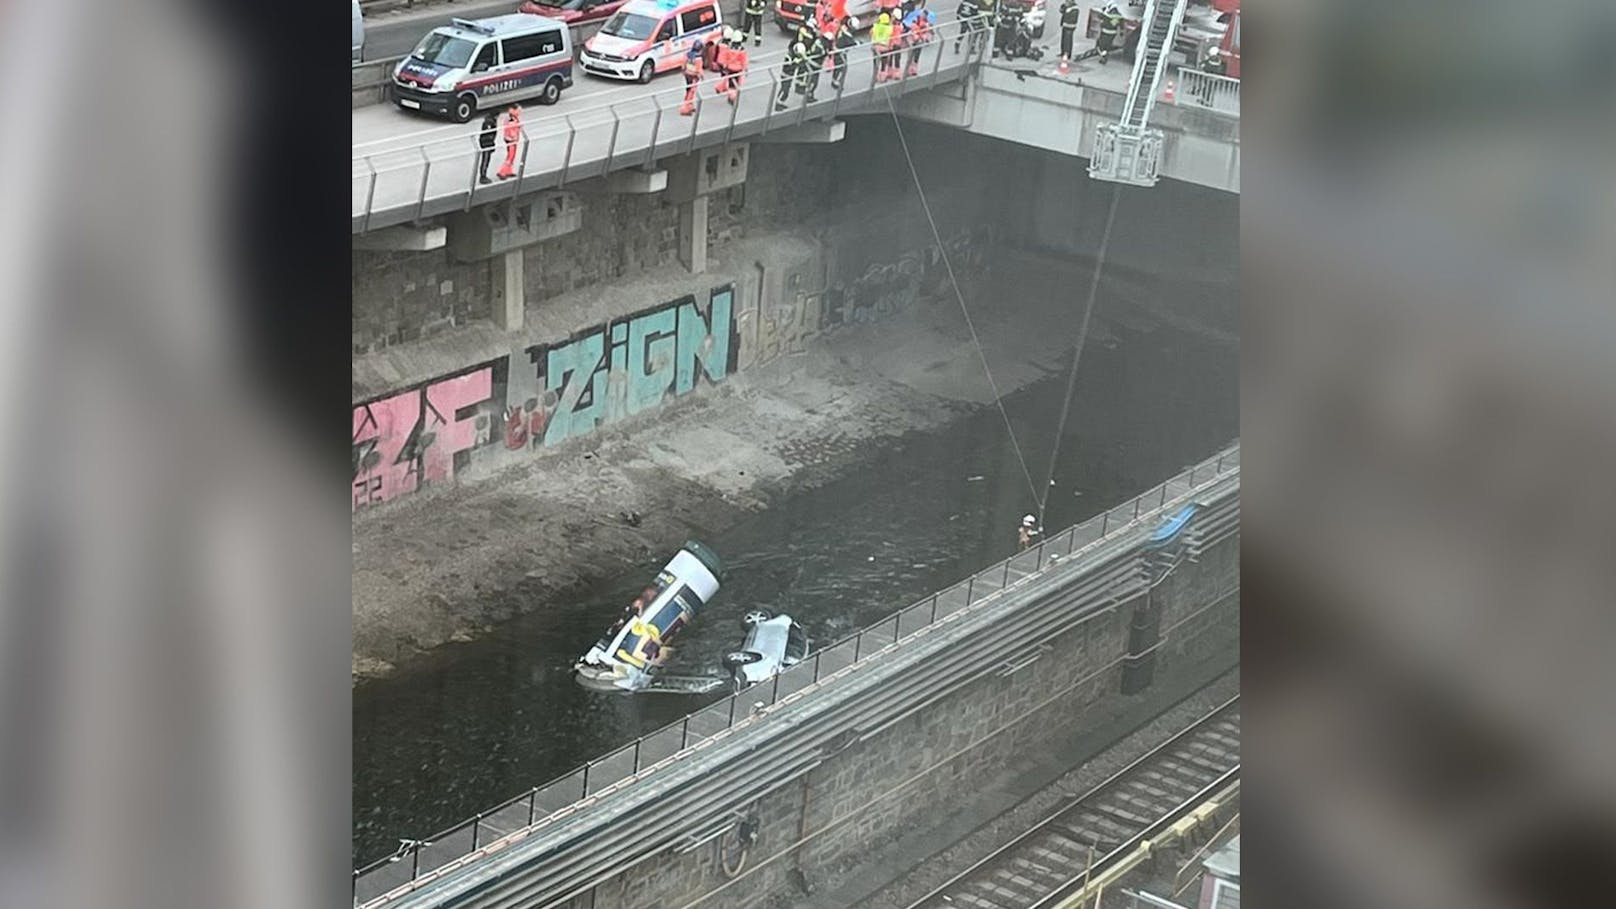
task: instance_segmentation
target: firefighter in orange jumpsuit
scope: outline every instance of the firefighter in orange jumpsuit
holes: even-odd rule
[[[729,101],[732,105],[737,103],[741,82],[749,64],[749,56],[745,46],[745,35],[738,30],[730,29],[731,36],[729,63],[729,77],[725,93]]]
[[[507,110],[502,136],[506,151],[506,159],[497,172],[498,178],[502,180],[510,178],[515,175],[515,164],[518,148],[522,135],[521,110],[519,105],[512,103]]]
[[[697,87],[702,77],[705,42],[697,41],[690,46],[683,65],[683,72],[687,88],[684,99],[678,112],[685,117],[691,115],[695,108]]]

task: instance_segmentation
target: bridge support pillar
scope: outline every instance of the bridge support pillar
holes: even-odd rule
[[[705,271],[707,259],[709,196],[703,195],[688,201],[680,203],[678,249],[680,261],[692,274],[699,274]]]
[[[492,314],[494,322],[502,330],[509,332],[521,330],[524,324],[525,308],[525,248],[516,248],[490,259],[492,298]]]

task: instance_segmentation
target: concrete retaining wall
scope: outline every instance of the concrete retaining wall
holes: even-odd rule
[[[578,909],[681,909],[699,900],[703,909],[750,909],[791,895],[798,873],[821,886],[849,875],[883,845],[918,826],[940,822],[959,795],[992,783],[1019,753],[1048,747],[1120,697],[1121,660],[1128,651],[1131,619],[1147,600],[1142,596],[1090,617],[1050,641],[1050,654],[1010,676],[989,675],[887,728],[881,735],[853,746],[755,805],[761,827],[744,875],[715,894],[727,881],[719,865],[719,844],[641,864],[568,903]],[[1168,625],[1194,613],[1197,617],[1176,628],[1158,663],[1212,659],[1220,671],[1237,663],[1238,598],[1223,597],[1238,580],[1238,538],[1224,540],[1178,570],[1152,594]],[[786,857],[755,868],[752,863],[791,849]]]

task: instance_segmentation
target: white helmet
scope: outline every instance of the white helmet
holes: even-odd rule
[[[1033,527],[1036,523],[1036,519],[1034,515],[1029,514],[1023,517],[1022,523],[1025,527]]]
[[[1221,55],[1221,49],[1217,46],[1213,46],[1209,52],[1209,57],[1214,59]]]
[[[848,16],[845,21],[848,26],[853,30],[857,30],[862,27],[858,19],[852,16]]]

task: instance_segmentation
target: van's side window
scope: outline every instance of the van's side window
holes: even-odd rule
[[[489,69],[497,64],[496,54],[497,46],[494,42],[489,42],[482,47],[475,59],[472,69],[475,72]]]
[[[562,36],[560,30],[555,30],[541,33],[537,36],[540,42],[540,53],[545,55],[559,52],[562,48]]]
[[[544,49],[547,40],[556,40],[543,34],[535,34],[507,38],[502,42],[504,60],[506,64],[510,64],[537,57],[545,53]]]
[[[676,24],[675,20],[670,18],[662,23],[654,40],[660,42],[671,40],[675,37],[675,28]]]
[[[684,12],[680,17],[683,32],[687,34],[704,27],[712,25],[716,20],[715,8],[710,5],[703,5]]]

